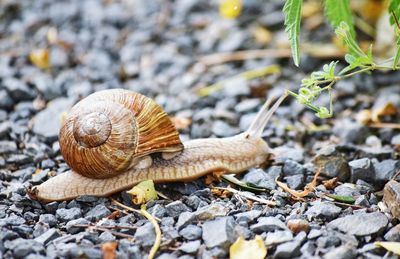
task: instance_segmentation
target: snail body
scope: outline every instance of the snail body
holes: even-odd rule
[[[34,198],[45,201],[68,200],[83,195],[106,196],[122,190],[127,189],[144,180],[151,179],[155,182],[190,181],[211,172],[220,171],[232,173],[238,173],[255,166],[263,164],[271,155],[271,151],[266,142],[262,139],[261,134],[266,124],[285,96],[283,96],[268,110],[272,98],[268,100],[258,114],[248,130],[235,136],[226,138],[212,138],[191,140],[181,143],[179,139],[179,135],[163,110],[150,99],[134,92],[118,89],[99,91],[84,99],[73,107],[70,114],[61,128],[60,133],[60,147],[65,160],[72,170],[53,177],[40,185],[30,189],[29,194]],[[124,108],[114,106],[115,102],[131,109],[139,102],[141,107],[133,111],[135,116],[133,119],[123,111]],[[117,113],[117,119],[110,119],[109,109],[110,105]],[[114,123],[123,123],[127,120],[127,125],[123,126]],[[143,111],[143,104],[150,106]],[[136,134],[132,138],[132,131]],[[145,123],[141,126],[138,122]]]

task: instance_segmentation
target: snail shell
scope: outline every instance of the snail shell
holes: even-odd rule
[[[76,172],[86,177],[93,178],[110,178],[126,171],[138,163],[141,157],[158,152],[174,152],[181,151],[183,147],[176,129],[163,109],[151,99],[138,93],[120,89],[112,89],[94,93],[77,103],[71,110],[61,128],[59,138],[61,152],[67,164]]]

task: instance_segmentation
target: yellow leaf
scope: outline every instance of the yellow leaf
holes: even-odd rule
[[[231,245],[230,250],[230,259],[241,259],[245,258],[258,259],[264,259],[267,254],[267,250],[264,243],[263,239],[258,235],[256,235],[255,239],[247,241],[242,238],[241,236],[237,239],[235,243]]]
[[[381,246],[382,247],[389,251],[398,255],[400,255],[400,242],[377,242],[373,243],[377,246]]]
[[[32,51],[31,51],[29,55],[29,58],[32,64],[33,64],[39,68],[44,69],[46,69],[50,67],[49,58],[49,51],[46,49],[37,49]]]
[[[155,200],[158,199],[157,193],[154,186],[154,182],[151,180],[147,180],[141,182],[128,191],[126,192],[132,196],[132,202],[137,205],[143,204],[146,203],[151,200]]]
[[[241,0],[220,0],[219,9],[220,15],[225,18],[233,19],[239,16],[241,12],[242,7],[242,3]]]

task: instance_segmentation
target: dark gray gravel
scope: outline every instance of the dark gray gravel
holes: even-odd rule
[[[70,169],[60,154],[58,135],[63,115],[77,101],[96,91],[113,88],[122,88],[136,91],[153,98],[172,116],[191,120],[191,125],[180,130],[181,140],[214,137],[228,137],[246,130],[268,95],[273,95],[285,88],[297,90],[301,79],[307,74],[322,67],[326,61],[303,54],[301,68],[295,68],[289,59],[262,58],[241,61],[206,64],[200,58],[216,52],[281,48],[284,38],[282,9],[284,1],[243,1],[243,14],[237,20],[226,20],[218,15],[218,1],[179,0],[175,1],[65,1],[19,1],[9,0],[0,4],[0,258],[102,258],[101,245],[108,242],[117,242],[117,258],[145,258],[156,237],[152,225],[138,214],[116,214],[109,198],[82,196],[71,201],[42,203],[31,199],[26,192],[28,185],[36,185]],[[383,211],[382,192],[383,186],[399,172],[400,130],[387,128],[379,129],[366,127],[355,119],[358,111],[390,105],[397,108],[396,114],[382,117],[383,122],[396,123],[400,120],[400,73],[375,73],[338,81],[333,92],[335,115],[334,120],[321,120],[290,98],[280,108],[262,134],[274,153],[274,160],[267,167],[253,168],[237,177],[241,180],[268,190],[252,195],[277,202],[277,206],[270,207],[237,195],[219,196],[202,179],[186,183],[157,184],[157,189],[170,198],[151,202],[147,205],[149,213],[158,218],[162,233],[162,244],[156,258],[229,258],[229,246],[240,236],[250,240],[259,234],[268,248],[268,258],[391,258],[384,250],[373,245],[375,241],[400,241],[400,225],[390,212]],[[321,170],[316,190],[303,200],[296,200],[277,186],[276,179],[301,192],[317,170]],[[242,78],[229,79],[247,70],[259,69],[271,64],[280,64],[281,74],[247,81]],[[323,23],[312,31],[302,28],[302,41],[325,41],[332,38],[332,29]],[[48,50],[50,69],[40,69],[30,62],[29,54],[40,49]],[[223,89],[203,98],[196,94],[197,88],[222,81]],[[266,44],[255,41],[258,25],[272,32],[273,40]],[[339,203],[324,195],[351,196],[355,201],[354,206]],[[123,192],[112,197],[133,207],[128,195]],[[335,177],[339,182],[330,186],[321,182]],[[212,185],[226,187],[228,183],[220,182]],[[320,130],[311,129],[310,125],[323,126]],[[306,229],[294,228],[294,224],[301,224]]]

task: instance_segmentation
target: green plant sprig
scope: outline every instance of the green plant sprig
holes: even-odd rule
[[[310,76],[302,80],[301,87],[297,93],[287,90],[288,94],[296,98],[299,103],[304,105],[312,110],[316,113],[316,116],[323,119],[332,117],[333,113],[333,99],[331,91],[336,82],[353,76],[357,74],[367,73],[377,69],[384,70],[396,70],[400,69],[396,62],[396,58],[391,58],[395,60],[392,66],[386,66],[382,64],[377,64],[373,59],[371,45],[366,54],[361,50],[351,32],[351,28],[345,22],[341,22],[335,31],[338,37],[342,40],[351,54],[346,54],[345,59],[348,65],[336,74],[336,66],[339,61],[333,61],[330,63],[324,65],[322,71],[318,71],[312,72]],[[330,100],[329,108],[322,106],[317,106],[313,104],[325,91],[329,92]],[[396,14],[394,14],[395,19],[397,20]]]

